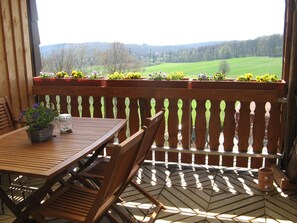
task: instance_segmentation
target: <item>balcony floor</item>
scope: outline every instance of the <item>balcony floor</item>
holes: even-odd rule
[[[208,166],[196,166],[194,167],[187,165],[182,166],[174,164],[169,165],[161,164],[153,165],[147,162],[143,167],[139,174],[141,181],[142,187],[158,198],[165,206],[167,210],[162,210],[158,216],[157,223],[176,222],[183,223],[204,222],[274,222],[297,222],[297,191],[283,191],[275,184],[275,189],[268,193],[260,191],[257,186],[257,170],[237,168],[219,168]],[[123,204],[138,220],[142,220],[150,209],[150,202],[145,198],[132,187],[128,187],[125,191],[122,197],[125,202]],[[0,211],[0,223],[4,223],[12,222],[13,218],[8,210],[5,208]],[[52,223],[64,222],[65,221],[51,220]]]

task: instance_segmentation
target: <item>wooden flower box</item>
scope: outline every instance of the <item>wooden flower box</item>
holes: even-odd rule
[[[105,86],[105,80],[103,79],[92,79],[80,78],[76,79],[70,78],[46,78],[34,77],[33,79],[33,83],[34,85],[43,86]]]

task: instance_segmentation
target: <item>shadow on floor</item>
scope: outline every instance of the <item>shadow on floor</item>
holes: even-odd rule
[[[166,206],[166,210],[162,210],[158,217],[157,223],[177,222],[181,223],[206,222],[289,222],[297,222],[297,191],[283,191],[274,183],[275,189],[270,192],[263,192],[258,189],[257,170],[240,168],[229,168],[206,166],[197,166],[170,164],[172,165],[146,163],[139,172],[138,176],[135,180]],[[128,187],[124,192],[122,196],[124,202],[118,205],[123,206],[134,215],[137,220],[142,221],[147,220],[143,217],[151,212],[152,205],[145,197],[132,187]],[[41,183],[39,180],[27,179],[18,179],[20,184],[28,186],[28,191],[15,191],[14,195],[16,199],[22,199],[21,196],[26,196]],[[12,215],[6,207],[2,207],[0,214],[0,223],[8,223],[13,221]],[[52,220],[51,223],[66,222],[64,221]],[[8,187],[7,193],[12,192]],[[106,219],[101,222],[108,222]]]

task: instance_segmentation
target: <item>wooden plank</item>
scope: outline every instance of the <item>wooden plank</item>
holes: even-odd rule
[[[169,137],[168,141],[169,145],[169,148],[177,148],[178,138],[177,140],[178,132],[178,105],[177,107],[178,100],[176,99],[170,99],[169,102],[168,111],[169,109],[168,120],[168,131]]]
[[[187,150],[191,148],[191,134],[192,128],[191,109],[191,105],[190,100],[183,100],[182,115],[182,125],[181,129],[182,141],[182,148]],[[191,164],[192,162],[192,155],[190,154],[182,154],[181,157],[181,162],[183,163],[187,163]]]
[[[23,43],[24,65],[23,63],[25,73],[27,89],[27,93],[26,97],[29,104],[26,106],[32,105],[34,101],[32,90],[33,82],[33,78],[32,80],[33,75],[31,53],[30,38],[28,20],[29,22],[28,15],[28,11],[26,1],[20,1],[21,14],[22,26],[23,40],[22,38]]]
[[[290,57],[290,63],[289,67],[290,67],[288,75],[289,79],[288,85],[287,102],[287,110],[285,128],[285,132],[286,136],[284,142],[284,149],[283,168],[286,168],[286,166],[289,162],[290,157],[291,153],[291,149],[294,141],[296,137],[296,128],[297,130],[296,121],[296,100],[297,78],[297,63],[296,65],[297,57],[297,49],[296,45],[297,41],[297,34],[296,30],[297,24],[297,12],[296,1],[290,6],[294,5],[294,11],[290,21],[292,25],[290,28],[292,28],[292,45]]]
[[[284,80],[288,83],[289,83],[290,78],[289,74],[291,57],[292,43],[292,36],[293,28],[292,30],[293,25],[294,7],[294,1],[286,1],[285,16],[285,24],[284,35],[283,54],[283,58],[284,58],[282,62],[283,67],[282,72],[282,76]]]
[[[115,100],[117,101],[116,106],[116,114],[117,114],[116,118],[127,119],[126,114],[126,107],[125,102],[126,98],[122,97],[119,97]],[[125,126],[123,130],[118,134],[118,138],[120,142],[124,141],[127,137],[126,136],[127,126]]]
[[[81,105],[80,105],[82,109],[82,117],[91,117],[90,110],[89,97],[87,96],[83,96],[82,99]]]
[[[76,96],[71,96],[71,115],[74,117],[80,117],[78,106],[79,105],[78,102],[78,97]]]
[[[19,110],[20,106],[19,96],[18,92],[17,75],[16,65],[15,52],[15,42],[13,34],[12,12],[11,11],[11,2],[7,0],[3,0],[2,3],[1,7],[2,11],[3,26],[4,30],[5,48],[6,60],[8,73],[9,87],[9,93],[13,109],[15,112],[15,108],[19,108],[16,110]]]
[[[113,97],[105,97],[105,102],[106,116],[104,117],[110,118],[114,118],[114,110],[113,112],[114,106],[113,101]]]
[[[15,48],[15,55],[14,55],[16,63],[16,75],[18,88],[18,92],[19,96],[18,97],[20,100],[20,107],[15,109],[19,111],[23,108],[27,107],[29,103],[28,104],[27,91],[27,86],[25,73],[24,60],[23,36],[22,27],[22,22],[20,10],[20,4],[18,0],[13,0],[11,1],[13,28],[13,33]]]
[[[225,101],[226,105],[225,110],[225,115],[223,127],[224,143],[224,151],[229,152],[230,152],[233,150],[234,142],[233,144],[234,139],[235,129],[235,102]],[[222,165],[225,166],[233,166],[233,162],[234,158],[233,157],[229,157],[223,156],[222,159]]]
[[[270,154],[275,154],[277,153],[281,143],[283,143],[279,140],[281,139],[281,126],[282,128],[281,121],[282,120],[281,113],[281,106],[283,106],[279,103],[271,103],[270,115],[269,124],[268,122],[267,132],[268,136],[267,138],[268,142],[267,147],[269,155]],[[275,159],[266,159],[265,161],[265,165],[268,166],[277,162],[276,161]]]
[[[273,169],[274,173],[274,179],[278,185],[282,190],[297,190],[297,184],[290,183],[290,181],[289,179],[281,169],[276,164],[272,164],[271,167]]]
[[[3,96],[8,96],[10,99],[9,80],[9,75],[7,66],[6,55],[5,44],[4,27],[4,23],[2,22],[0,24],[0,68],[1,72],[0,79],[0,87],[1,85],[0,91],[0,95]],[[3,4],[7,2],[4,1],[0,1],[0,21],[4,21],[3,20],[2,10],[3,6]]]
[[[206,115],[205,117],[206,110],[205,103],[206,105],[206,100],[197,100],[196,115],[195,129],[196,135],[196,149],[202,151],[205,149],[206,137]],[[205,164],[205,155],[195,155],[195,164]]]
[[[166,118],[166,116],[160,125],[158,132],[156,136],[155,143],[156,141],[156,146],[159,147],[164,147],[165,139],[164,140],[165,128],[165,122],[167,122]],[[156,100],[156,108],[155,106],[156,111],[160,111],[163,107],[164,109],[164,100],[160,99],[161,100]],[[168,113],[168,109],[167,111],[164,112]]]
[[[191,133],[192,127],[191,108],[191,104],[189,100],[183,100],[182,115],[181,125],[182,143],[182,148],[185,149],[189,149],[191,146]]]
[[[238,137],[239,139],[238,144],[239,152],[243,152],[246,153],[247,151],[248,145],[248,141],[250,130],[250,103],[248,102],[241,102],[240,113],[240,117],[238,127]],[[247,167],[248,165],[248,159],[244,157],[238,157],[237,160],[236,166],[239,167]]]
[[[253,130],[253,152],[261,154],[263,149],[263,142],[265,135],[265,112],[266,114],[265,108],[265,104],[267,103],[262,102],[258,102],[254,105],[256,106],[254,111]],[[259,158],[252,158],[251,161],[251,167],[254,168],[258,168],[262,167],[262,165],[263,159]]]
[[[205,94],[205,89],[190,89],[174,88],[176,89],[168,88],[155,88],[155,89],[136,87],[122,87],[118,88],[114,87],[88,86],[65,86],[62,88],[59,86],[38,86],[34,85],[33,90],[34,94],[50,94],[86,96],[92,95],[95,96],[107,96],[111,97],[115,96],[124,95],[130,98],[149,98],[162,99],[166,98],[171,99],[192,99],[199,98],[199,100],[222,100],[235,101],[239,100],[245,102],[255,101],[256,102],[260,101],[264,102],[268,101],[273,102],[277,102],[279,97],[278,96],[278,90],[263,90],[249,89],[245,90],[235,89],[207,89],[207,94]],[[233,86],[236,86],[235,82]],[[218,91],[220,92],[218,95]]]
[[[220,111],[221,113],[220,105],[220,101],[211,101],[211,105],[210,112],[211,113],[210,117],[209,130],[209,142],[210,150],[213,151],[218,151],[219,145],[219,139],[221,130]],[[210,155],[208,160],[208,164],[211,165],[219,165],[219,157],[214,155]]]
[[[244,158],[253,157],[257,158],[274,159],[279,159],[281,158],[281,154],[259,154],[255,153],[237,152],[223,152],[219,151],[201,150],[194,150],[196,151],[189,150],[171,149],[170,152],[175,153],[183,153],[187,154],[188,153],[200,155],[207,155],[226,156],[239,157]],[[168,151],[168,149],[159,147],[155,148],[153,148],[153,150],[158,151]]]
[[[130,99],[129,110],[130,110],[129,115],[129,123],[130,135],[134,134],[135,133],[139,130],[141,122],[140,124],[140,122],[138,110],[138,100],[136,99],[132,99],[132,98]]]
[[[155,138],[155,145],[158,147],[164,147],[165,139],[164,140],[165,128],[165,117],[160,125],[160,126]],[[155,152],[155,160],[158,161],[165,161],[165,152]],[[156,111],[160,111],[163,107],[164,109],[164,100],[161,99],[157,99],[156,101],[156,105],[155,107]],[[167,112],[169,111],[164,111]],[[166,118],[166,115],[165,116]],[[167,123],[167,120],[166,121]]]

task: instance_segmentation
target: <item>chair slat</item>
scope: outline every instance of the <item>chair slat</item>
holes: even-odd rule
[[[16,125],[15,125],[13,116],[10,104],[7,97],[1,97],[0,100],[0,135],[7,133],[16,129]]]

